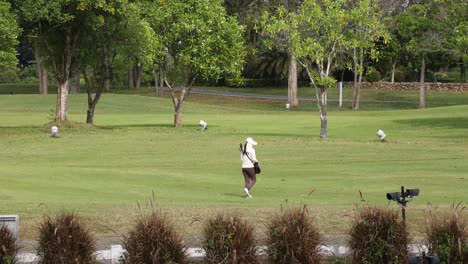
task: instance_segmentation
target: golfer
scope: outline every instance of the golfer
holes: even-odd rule
[[[254,162],[258,162],[255,150],[253,146],[258,144],[252,138],[248,137],[244,145],[241,149],[242,174],[243,174],[245,181],[245,185],[244,192],[247,198],[252,198],[252,195],[250,193],[251,188],[255,185],[256,181],[256,175],[254,167]]]

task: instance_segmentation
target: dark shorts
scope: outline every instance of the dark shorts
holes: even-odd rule
[[[256,174],[254,169],[253,167],[251,168],[242,168],[242,172],[244,176],[244,177],[246,180],[249,179],[252,181],[256,181]]]

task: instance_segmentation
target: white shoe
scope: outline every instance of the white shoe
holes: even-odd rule
[[[250,194],[248,189],[246,188],[244,188],[244,193],[246,194],[246,198],[252,198],[251,194]]]

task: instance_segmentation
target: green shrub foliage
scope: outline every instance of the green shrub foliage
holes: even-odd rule
[[[46,216],[39,229],[39,238],[37,252],[40,260],[39,264],[88,264],[95,263],[95,259],[96,243],[95,239],[84,224],[76,214],[67,212],[63,212],[54,218]]]
[[[258,263],[258,258],[256,254],[256,250],[254,236],[254,227],[237,215],[228,215],[218,214],[215,218],[209,219],[204,226],[204,241],[203,248],[206,253],[205,263],[237,264],[248,263]]]
[[[382,79],[382,76],[380,72],[374,68],[372,67],[370,67],[367,71],[366,76],[366,80],[371,83],[379,81]]]
[[[407,263],[407,256],[408,252],[407,248],[408,234],[405,224],[400,218],[398,211],[380,207],[364,206],[366,207],[357,208],[357,212],[353,220],[352,226],[349,232],[350,239],[349,244],[351,252],[350,258],[353,263],[366,264],[384,263],[389,264],[402,264]]]
[[[426,218],[426,231],[429,253],[431,255],[435,255],[439,256],[441,263],[454,264],[461,264],[468,263],[468,231],[466,227],[466,221],[460,218],[459,213],[462,209],[459,204],[456,206],[452,205],[451,212],[443,214],[442,215],[435,210],[430,209]]]
[[[16,263],[15,258],[17,254],[19,249],[17,244],[13,233],[6,225],[0,224],[0,264],[12,264]]]
[[[141,212],[136,219],[135,224],[128,234],[124,236],[124,245],[126,252],[124,255],[123,263],[134,264],[146,264],[187,263],[186,249],[181,237],[177,232],[166,216],[152,208],[151,212],[147,213]]]
[[[286,209],[279,214],[273,216],[267,225],[268,232],[267,237],[267,247],[268,257],[270,262],[279,264],[320,263],[321,257],[319,247],[322,243],[322,237],[311,218],[307,206],[301,207],[294,207]]]

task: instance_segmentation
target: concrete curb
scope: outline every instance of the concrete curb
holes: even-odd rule
[[[119,263],[119,259],[123,256],[124,250],[121,245],[114,245],[108,250],[101,250],[96,252],[96,260],[104,264],[115,264]],[[349,247],[341,245],[322,245],[320,248],[321,253],[325,256],[334,256],[341,257],[346,256],[349,252]],[[17,256],[18,264],[33,264],[37,263],[39,259],[35,253],[22,253]],[[206,255],[203,249],[199,247],[187,248],[187,254],[190,259],[201,259]],[[427,253],[427,247],[423,245],[419,244],[409,244],[409,251],[410,255],[420,255],[423,251]],[[266,255],[267,246],[258,246],[258,255]]]

